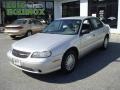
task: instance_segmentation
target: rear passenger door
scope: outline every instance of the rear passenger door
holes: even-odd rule
[[[40,32],[41,28],[42,23],[41,25],[37,20],[33,19],[30,21],[30,23],[32,32],[35,33]]]
[[[29,21],[30,29],[31,31],[32,29],[32,33],[35,33],[36,31],[36,27],[34,21],[34,19],[32,19]]]
[[[85,19],[83,22],[80,34],[80,50],[79,48],[81,55],[83,55],[88,52],[92,50],[94,47],[95,36],[93,32],[91,24],[90,19]]]
[[[41,32],[43,29],[44,28],[42,23],[38,20],[34,20],[34,23],[36,32]]]
[[[97,46],[101,44],[103,42],[105,35],[104,30],[105,32],[104,28],[105,29],[103,24],[99,19],[95,18],[92,18],[90,19],[91,23],[93,32],[95,36],[95,40],[94,43],[95,41],[95,46]]]

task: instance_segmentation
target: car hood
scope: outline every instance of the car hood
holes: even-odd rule
[[[36,34],[32,36],[28,37],[16,42],[12,45],[12,48],[17,50],[30,52],[41,51],[51,50],[51,49],[64,43],[70,40],[72,40],[72,38],[75,38],[73,37],[77,35],[65,35],[53,34],[39,33],[37,34]]]

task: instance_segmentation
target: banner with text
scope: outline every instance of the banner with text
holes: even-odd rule
[[[45,9],[44,6],[41,4],[34,4],[33,2],[27,3],[24,1],[7,1],[5,5],[6,13],[8,15],[45,15],[45,11],[44,13]]]

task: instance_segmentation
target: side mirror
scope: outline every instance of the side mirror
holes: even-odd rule
[[[88,29],[84,29],[81,31],[81,35],[88,34],[89,32],[89,30]]]

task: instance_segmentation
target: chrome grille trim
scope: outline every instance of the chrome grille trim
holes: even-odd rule
[[[29,52],[25,52],[13,49],[12,52],[13,55],[20,58],[26,58],[31,54]]]

